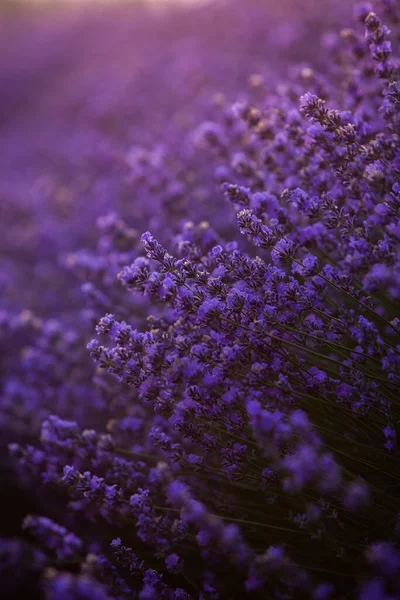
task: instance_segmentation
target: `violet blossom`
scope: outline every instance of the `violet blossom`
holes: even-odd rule
[[[126,61],[119,69],[90,55],[95,74],[72,73],[65,83],[66,105],[79,107],[76,132],[60,121],[39,142],[47,147],[55,136],[59,148],[60,168],[35,156],[16,184],[12,176],[21,152],[16,131],[4,192],[6,210],[0,245],[9,251],[2,264],[0,426],[9,449],[7,477],[33,499],[16,538],[0,537],[0,572],[12,597],[32,577],[35,595],[48,599],[231,600],[246,598],[400,599],[399,477],[400,292],[399,7],[394,0],[358,3],[351,23],[348,3],[285,2],[271,10],[258,0],[230,1],[157,13],[139,5],[134,21],[116,8],[119,40],[134,41],[139,61],[128,78]],[[96,13],[93,36],[105,17]],[[113,85],[103,87],[103,70]],[[45,35],[40,65],[48,50]],[[13,89],[4,105],[12,106]]]

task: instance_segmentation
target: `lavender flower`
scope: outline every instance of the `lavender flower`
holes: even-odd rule
[[[0,312],[1,370],[0,422],[20,484],[30,493],[42,516],[26,516],[21,527],[29,542],[2,542],[4,570],[15,588],[16,574],[33,574],[37,591],[47,599],[234,600],[248,597],[295,598],[400,598],[399,499],[399,448],[400,319],[397,302],[400,296],[400,184],[398,63],[399,11],[392,0],[356,5],[354,29],[325,33],[340,26],[332,9],[312,3],[314,31],[307,35],[307,2],[284,1],[284,15],[256,0],[244,4],[234,0],[201,8],[175,9],[162,17],[138,7],[134,25],[120,13],[120,38],[136,40],[138,63],[129,82],[122,61],[107,95],[102,77],[81,81],[76,73],[64,92],[81,111],[76,134],[57,133],[63,167],[49,179],[39,162],[6,192],[8,216],[2,241],[11,258],[3,260],[4,309]],[[84,82],[90,99],[85,107],[75,94]],[[266,42],[266,28],[281,39]],[[314,29],[325,32],[321,48]],[[292,57],[313,63],[294,66]],[[80,166],[81,179],[68,174]]]

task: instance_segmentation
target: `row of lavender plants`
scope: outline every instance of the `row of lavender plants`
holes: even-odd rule
[[[1,313],[2,379],[0,422],[20,484],[30,495],[37,511],[23,519],[21,537],[0,540],[0,570],[13,589],[25,577],[46,600],[161,600],[239,600],[243,598],[395,600],[400,597],[400,457],[396,439],[400,423],[400,311],[400,229],[399,72],[400,8],[396,0],[381,0],[375,8],[367,2],[356,6],[353,28],[324,35],[318,51],[319,69],[302,64],[291,70],[284,82],[269,72],[251,75],[233,103],[222,92],[197,106],[198,114],[181,114],[180,128],[170,127],[161,144],[133,146],[98,193],[115,209],[97,220],[98,244],[80,230],[69,247],[67,227],[58,225],[57,210],[68,223],[73,206],[65,188],[45,198],[49,244],[27,259],[23,249],[35,236],[35,225],[27,224],[22,204],[17,226],[23,238],[12,246],[13,282],[19,281],[16,266],[25,261],[24,278],[39,263],[38,276],[53,282],[35,306],[35,287],[27,286],[31,306],[17,311],[18,295],[6,286],[6,309]],[[267,12],[256,1],[245,15],[249,38]],[[39,255],[57,249],[59,274]],[[93,177],[110,157],[108,145],[100,150]],[[132,205],[117,184],[120,178],[136,196]],[[241,57],[249,63],[253,51]]]

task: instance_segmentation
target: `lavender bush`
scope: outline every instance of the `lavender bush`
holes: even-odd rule
[[[396,0],[382,0],[375,6],[365,3],[355,6],[353,27],[333,34],[322,17],[310,41],[306,16],[300,45],[294,44],[295,21],[275,16],[286,55],[284,79],[278,66],[263,66],[263,20],[270,18],[264,3],[253,1],[243,13],[235,2],[199,10],[179,42],[177,73],[189,79],[163,107],[164,123],[154,123],[146,102],[155,91],[144,89],[134,108],[117,102],[112,108],[93,93],[74,136],[63,132],[68,143],[59,173],[22,199],[29,181],[45,168],[39,160],[18,184],[7,189],[7,220],[2,243],[10,249],[3,269],[4,304],[0,324],[3,359],[0,422],[19,484],[31,497],[34,513],[24,517],[19,537],[0,540],[0,570],[12,597],[20,590],[46,599],[237,600],[244,598],[394,600],[400,597],[399,423],[400,339],[400,183],[398,58],[400,8]],[[171,24],[173,32],[191,21],[182,9],[161,20],[138,11],[139,24]],[[223,39],[206,37],[213,20],[217,31],[239,31],[241,44],[228,60]],[[61,184],[67,164],[83,157],[86,179]],[[126,142],[117,122],[120,117],[133,128]],[[206,47],[196,48],[195,23],[203,32]],[[289,55],[295,46],[304,49],[296,66]],[[153,66],[156,75],[163,72],[158,46]],[[306,2],[292,16],[308,15]],[[118,74],[123,96],[128,86]],[[20,587],[26,580],[32,583],[29,592]],[[270,41],[264,49],[281,51]]]

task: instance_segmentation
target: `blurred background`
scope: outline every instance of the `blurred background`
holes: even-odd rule
[[[252,73],[284,77],[291,63],[307,62],[317,66],[319,38],[329,29],[335,31],[351,12],[352,0],[187,0],[0,0],[0,150],[2,158],[0,169],[0,194],[27,185],[34,188],[46,177],[76,178],[81,172],[74,144],[78,144],[81,154],[101,131],[102,140],[124,145],[123,152],[134,139],[135,126],[139,123],[141,139],[144,133],[143,118],[148,124],[146,136],[164,135],[167,122],[187,126],[198,105],[207,104],[214,93],[221,92],[234,98]]]
[[[185,140],[192,129],[213,116],[216,104],[237,100],[253,74],[260,74],[271,89],[286,78],[293,65],[311,65],[318,68],[321,37],[339,29],[351,12],[353,2],[349,0],[135,0],[128,1],[111,0],[0,0],[0,220],[4,230],[0,240],[0,267],[15,274],[0,278],[0,288],[4,304],[44,312],[50,307],[44,297],[47,293],[52,304],[52,263],[64,247],[77,248],[87,244],[97,216],[117,207],[119,197],[134,199],[134,190],[126,188],[127,159],[133,146],[152,147],[158,144],[177,146],[176,139]],[[30,270],[29,284],[18,260],[21,254]],[[53,219],[51,229],[46,225],[50,214]],[[131,210],[125,201],[125,214]]]

